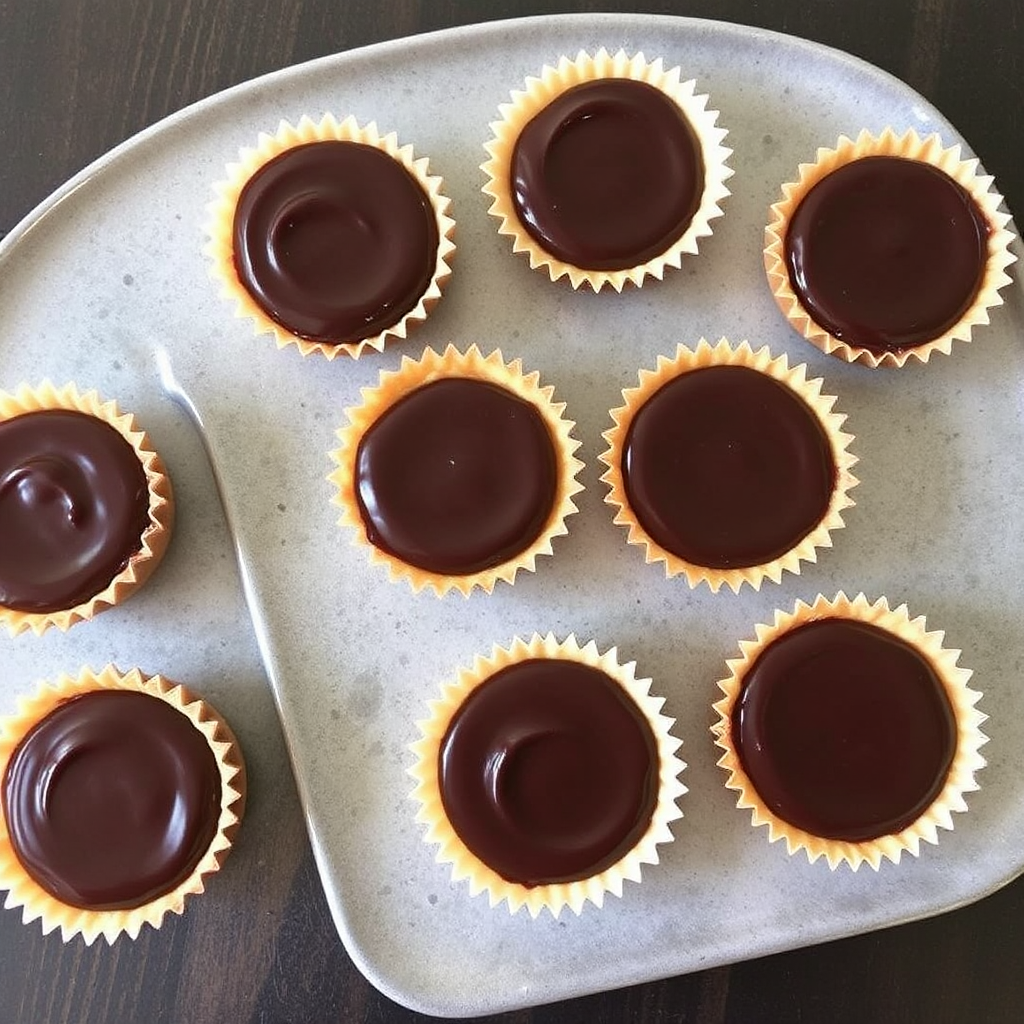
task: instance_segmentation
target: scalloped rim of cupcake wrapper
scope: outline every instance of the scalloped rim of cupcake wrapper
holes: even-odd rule
[[[162,459],[152,448],[147,434],[138,428],[133,414],[120,412],[114,400],[102,401],[94,389],[82,394],[72,382],[58,389],[46,379],[37,388],[23,385],[14,393],[0,392],[0,422],[35,412],[53,410],[73,410],[93,416],[115,428],[132,447],[145,470],[149,495],[149,522],[140,539],[140,548],[105,588],[88,600],[68,609],[51,612],[25,612],[0,605],[0,621],[14,637],[29,629],[39,636],[53,625],[62,631],[124,601],[147,581],[162,559],[172,536],[174,517],[174,503],[172,486]]]
[[[608,468],[600,478],[610,489],[603,501],[616,508],[614,523],[628,528],[627,543],[644,547],[646,563],[664,563],[666,578],[684,575],[691,589],[705,582],[715,594],[725,584],[737,593],[745,582],[757,591],[766,578],[778,584],[785,570],[799,576],[801,561],[817,562],[817,549],[832,547],[831,531],[844,527],[842,512],[856,504],[848,492],[859,482],[851,470],[859,459],[848,450],[854,436],[843,431],[847,416],[832,411],[837,398],[822,394],[822,378],[808,379],[806,363],[790,367],[786,354],[773,358],[766,345],[754,352],[746,340],[735,348],[723,337],[713,346],[702,338],[693,351],[680,343],[673,358],[659,356],[656,370],[640,370],[639,386],[622,390],[624,405],[610,412],[615,425],[602,433],[609,447],[598,457]],[[621,469],[621,453],[635,414],[662,387],[683,373],[723,365],[742,366],[762,372],[790,388],[812,411],[827,436],[836,470],[836,480],[829,506],[821,521],[787,552],[771,562],[762,565],[731,569],[716,569],[690,563],[657,543],[644,529],[630,507]]]
[[[381,135],[375,121],[361,127],[353,115],[340,122],[328,112],[317,122],[304,115],[295,126],[282,119],[275,135],[260,133],[256,147],[241,148],[238,161],[227,166],[226,179],[213,185],[217,198],[206,206],[208,220],[204,227],[208,240],[202,251],[210,260],[210,275],[219,283],[221,296],[234,304],[236,317],[252,320],[254,335],[271,334],[279,349],[294,345],[303,357],[319,353],[330,361],[342,354],[357,360],[367,349],[382,351],[389,341],[405,339],[412,328],[424,320],[439,299],[451,273],[450,262],[456,248],[452,238],[456,222],[448,215],[450,199],[442,193],[443,178],[429,173],[429,158],[415,158],[412,145],[400,146],[395,132]],[[415,306],[394,324],[375,335],[355,341],[333,344],[301,337],[270,317],[239,280],[234,263],[233,224],[238,199],[246,184],[261,167],[291,148],[321,141],[347,141],[375,147],[398,161],[415,179],[428,198],[437,220],[438,244],[435,267],[431,281]]]
[[[477,587],[490,594],[500,579],[512,585],[519,570],[535,571],[537,556],[553,554],[552,539],[567,533],[565,518],[578,511],[572,497],[584,488],[575,478],[584,464],[573,455],[581,443],[570,435],[575,422],[564,417],[565,403],[553,402],[554,386],[540,386],[538,370],[524,375],[520,358],[506,364],[499,349],[484,357],[475,343],[463,353],[450,344],[442,354],[428,347],[418,361],[404,355],[398,371],[381,371],[378,386],[361,389],[362,404],[345,410],[349,423],[336,432],[341,446],[329,453],[338,468],[326,477],[338,489],[331,502],[343,509],[338,524],[355,529],[354,544],[367,549],[371,562],[387,567],[391,581],[405,579],[416,594],[428,587],[440,598],[454,589],[466,597]],[[537,538],[515,557],[492,568],[464,576],[435,574],[408,563],[375,546],[368,538],[366,527],[358,508],[355,461],[361,438],[377,419],[402,398],[421,387],[441,379],[454,377],[471,378],[493,383],[532,403],[545,420],[555,452],[559,472],[555,499],[544,526]]]
[[[683,817],[676,801],[688,790],[677,778],[687,765],[675,754],[682,742],[669,733],[676,720],[660,714],[665,699],[650,694],[651,679],[636,679],[634,662],[619,664],[615,647],[600,655],[594,640],[581,647],[573,633],[560,642],[550,633],[543,637],[535,633],[528,642],[516,636],[507,649],[496,645],[488,658],[477,654],[471,667],[460,668],[455,679],[442,685],[442,697],[429,701],[430,717],[417,723],[422,737],[408,748],[417,756],[417,763],[407,771],[417,782],[411,796],[420,805],[414,820],[426,827],[424,842],[439,846],[434,862],[450,865],[453,884],[468,880],[470,897],[486,891],[492,908],[504,900],[511,915],[525,906],[533,919],[545,908],[557,919],[565,906],[579,916],[588,900],[600,909],[607,892],[621,898],[624,880],[640,881],[643,864],[658,864],[657,845],[674,840],[669,824]],[[447,820],[440,794],[437,769],[440,746],[453,715],[475,688],[503,668],[526,659],[569,659],[600,670],[619,684],[644,715],[655,737],[659,767],[659,797],[647,831],[621,859],[597,875],[577,881],[529,887],[508,881],[481,861],[465,845]]]
[[[938,133],[921,138],[913,128],[899,136],[888,127],[877,137],[863,129],[855,141],[841,135],[835,149],[819,148],[815,162],[799,164],[797,182],[782,184],[783,199],[772,204],[764,238],[764,265],[769,285],[778,307],[797,332],[822,351],[850,362],[859,362],[871,367],[903,367],[911,357],[925,364],[935,351],[950,355],[954,341],[970,342],[974,327],[990,324],[989,310],[1004,303],[999,291],[1012,281],[1006,270],[1017,258],[1009,249],[1014,236],[1006,227],[1011,218],[1001,207],[1004,198],[992,189],[993,176],[978,174],[978,159],[962,159],[960,144],[944,149]],[[934,340],[897,352],[875,353],[865,348],[846,343],[819,326],[806,311],[792,288],[785,260],[785,240],[788,221],[811,188],[830,173],[855,160],[872,156],[893,156],[924,162],[940,169],[967,191],[989,224],[988,253],[985,269],[974,302],[955,325]]]
[[[903,853],[919,856],[921,842],[938,843],[938,828],[953,830],[952,812],[966,812],[965,793],[979,789],[974,773],[987,765],[979,750],[988,739],[979,727],[988,717],[975,706],[983,694],[968,687],[972,672],[956,665],[961,651],[942,647],[944,632],[927,630],[924,615],[911,619],[905,604],[891,610],[884,596],[871,604],[862,593],[850,601],[841,591],[832,601],[820,595],[809,605],[799,600],[791,613],[776,611],[772,625],[758,624],[755,629],[756,639],[740,641],[741,656],[727,661],[729,676],[717,683],[724,696],[712,705],[720,718],[711,728],[716,744],[723,752],[716,763],[728,772],[727,788],[737,792],[737,808],[751,810],[752,826],[767,826],[769,843],[784,840],[790,856],[803,849],[811,864],[823,856],[832,870],[844,863],[855,871],[865,862],[877,872],[884,858],[898,864]],[[953,710],[957,731],[956,750],[943,789],[920,817],[902,831],[867,841],[852,842],[822,838],[798,828],[775,815],[761,799],[743,768],[731,741],[731,711],[742,689],[744,677],[764,649],[783,634],[805,623],[828,618],[846,618],[872,624],[897,636],[923,654],[942,683]]]
[[[11,755],[30,730],[64,701],[88,692],[107,690],[131,690],[145,693],[164,701],[188,717],[194,726],[205,736],[216,759],[221,780],[221,803],[216,836],[189,876],[169,892],[135,908],[112,910],[91,910],[72,906],[55,898],[32,878],[21,864],[10,841],[5,815],[0,815],[0,889],[8,890],[4,909],[23,908],[23,923],[40,920],[44,936],[59,927],[64,942],[79,934],[89,946],[102,935],[110,945],[122,934],[137,938],[144,923],[158,929],[166,913],[182,914],[186,897],[204,892],[206,876],[218,871],[229,851],[245,808],[245,770],[240,749],[232,731],[216,711],[185,687],[161,676],[145,676],[136,668],[124,674],[111,664],[96,672],[85,666],[76,677],[61,675],[54,682],[41,681],[32,695],[19,698],[17,713],[0,720],[0,779],[4,776]]]
[[[539,77],[527,77],[524,90],[512,90],[511,103],[498,106],[501,119],[489,124],[493,137],[484,146],[490,158],[479,167],[489,178],[481,190],[492,200],[488,212],[500,221],[498,233],[512,238],[513,252],[527,254],[531,268],[546,270],[552,282],[567,276],[574,290],[586,285],[596,292],[608,285],[620,293],[628,281],[639,287],[649,275],[661,280],[667,268],[680,269],[684,254],[697,254],[699,238],[712,235],[711,221],[723,214],[719,203],[731,193],[724,183],[734,172],[726,164],[732,150],[721,145],[728,131],[716,125],[718,111],[707,109],[708,95],[695,95],[695,80],[682,81],[679,66],[665,70],[661,57],[649,63],[641,52],[630,58],[622,49],[612,57],[603,47],[593,56],[581,50],[574,61],[563,55],[555,68],[545,64]],[[582,83],[605,78],[623,78],[644,82],[658,89],[678,105],[694,132],[703,156],[705,183],[701,202],[685,232],[661,254],[632,269],[610,271],[585,269],[564,262],[544,250],[525,229],[516,212],[509,185],[509,169],[515,144],[525,125],[560,94]]]

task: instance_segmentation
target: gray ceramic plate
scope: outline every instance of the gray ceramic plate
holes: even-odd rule
[[[1024,477],[1017,453],[1024,442],[1020,397],[1022,301],[1016,284],[977,341],[923,367],[877,373],[824,356],[789,331],[769,297],[760,261],[766,209],[799,165],[842,134],[893,126],[959,138],[942,116],[903,84],[851,57],[794,39],[735,26],[668,18],[606,15],[498,23],[383,44],[273,74],[198,104],[139,136],[85,171],[14,230],[1,248],[0,307],[4,383],[66,377],[121,399],[149,425],[183,483],[182,527],[173,560],[125,610],[50,642],[5,642],[4,696],[21,680],[107,654],[186,676],[248,656],[248,634],[225,609],[220,562],[203,535],[199,451],[161,393],[160,358],[197,412],[223,492],[262,657],[280,708],[323,881],[339,931],[357,964],[377,986],[402,1003],[437,1014],[470,1015],[579,995],[869,930],[950,909],[1001,886],[1024,867],[1022,625],[1018,582],[1024,575]],[[413,822],[407,745],[441,681],[495,643],[549,629],[618,648],[666,699],[687,759],[685,813],[659,863],[602,909],[530,920],[452,886]],[[830,871],[769,844],[725,789],[708,729],[725,661],[774,609],[842,589],[907,603],[962,652],[990,718],[982,787],[938,846],[877,872]],[[781,584],[716,595],[662,577],[611,523],[597,461],[610,410],[643,368],[677,345],[725,336],[805,360],[850,417],[862,484],[833,549]],[[436,599],[390,583],[335,524],[328,454],[346,406],[402,356],[451,342],[500,348],[541,372],[578,424],[586,490],[554,557],[489,597]],[[448,294],[413,340],[357,362],[301,358],[251,334],[214,293],[201,252],[204,206],[227,161],[280,119],[328,111],[374,121],[430,158],[452,197],[459,249]],[[601,46],[663,57],[709,93],[735,153],[725,216],[682,271],[624,295],[575,293],[535,272],[498,236],[480,191],[487,127],[511,89],[561,54]]]

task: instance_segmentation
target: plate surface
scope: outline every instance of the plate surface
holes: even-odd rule
[[[138,136],[90,167],[15,229],[0,249],[3,386],[49,377],[94,387],[136,412],[170,462],[185,500],[173,559],[126,608],[54,639],[5,641],[4,701],[31,679],[113,650],[149,669],[189,675],[217,665],[239,686],[252,685],[251,639],[225,575],[228,540],[203,528],[211,494],[199,444],[161,389],[174,378],[197,413],[224,497],[262,657],[279,706],[328,900],[347,949],[372,982],[404,1005],[449,1017],[493,1012],[695,970],[934,914],[976,899],[1024,869],[1024,702],[1019,581],[1024,573],[1024,412],[1021,397],[1023,298],[1016,282],[974,343],[923,366],[879,373],[826,357],[791,333],[768,294],[761,265],[762,225],[783,181],[843,132],[913,127],[958,142],[954,128],[904,84],[846,55],[772,33],[686,19],[610,15],[531,19],[462,29],[375,46],[276,73],[204,101]],[[618,648],[665,699],[686,759],[684,817],[641,883],[578,917],[514,917],[452,884],[413,822],[408,744],[441,682],[493,644],[546,630]],[[724,787],[709,729],[725,661],[774,609],[842,589],[904,603],[946,634],[985,697],[988,766],[954,831],[898,866],[834,872],[770,845]],[[606,505],[597,457],[621,389],[678,343],[725,336],[786,353],[824,379],[856,438],[857,504],[817,563],[757,593],[691,591],[629,547]],[[577,424],[585,490],[553,557],[490,596],[438,599],[389,582],[336,525],[328,455],[347,407],[400,358],[449,343],[501,349],[551,384]],[[217,296],[201,254],[204,207],[227,162],[280,120],[328,111],[374,121],[429,158],[452,198],[458,248],[447,296],[411,340],[359,361],[308,359],[255,337]],[[601,46],[662,57],[709,94],[734,153],[725,214],[680,271],[624,295],[576,293],[531,270],[497,233],[480,190],[487,127],[512,89],[560,55]],[[180,644],[183,622],[202,641]]]

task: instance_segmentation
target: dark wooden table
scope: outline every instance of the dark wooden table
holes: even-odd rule
[[[784,31],[847,50],[894,73],[935,103],[958,127],[997,181],[1012,210],[1024,211],[1024,0],[686,0],[608,5],[437,0],[0,0],[0,238],[65,179],[133,133],[201,97],[270,70],[333,52],[424,31],[493,18],[594,9],[714,17]],[[185,915],[133,941],[87,947],[21,924],[19,912],[0,912],[0,1024],[75,1022],[395,1022],[423,1019],[378,994],[353,967],[333,927],[315,870],[283,742],[280,737],[252,781],[247,819],[236,850],[205,896],[191,902]],[[1024,878],[972,906],[935,919],[843,941],[490,1019],[503,1022],[693,1022],[810,1020],[1011,1021],[1024,1015]],[[268,693],[252,714],[273,714]]]

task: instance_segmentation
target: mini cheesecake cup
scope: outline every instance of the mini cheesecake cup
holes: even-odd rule
[[[41,683],[32,695],[20,699],[17,712],[0,722],[0,775],[4,788],[4,813],[0,821],[0,888],[8,890],[5,908],[22,907],[25,924],[40,919],[44,935],[59,927],[64,942],[79,934],[88,946],[101,934],[111,944],[122,934],[136,939],[144,923],[158,929],[167,913],[181,914],[187,897],[204,891],[207,876],[219,870],[229,850],[245,808],[245,766],[234,734],[218,713],[186,688],[160,676],[145,676],[136,669],[123,673],[110,664],[98,672],[84,667],[76,678],[64,675],[52,682]],[[57,886],[43,881],[19,860],[9,802],[10,770],[24,744],[31,743],[35,732],[52,721],[52,716],[80,706],[78,702],[113,694],[149,697],[184,717],[200,736],[199,748],[207,746],[220,792],[219,802],[211,808],[212,837],[204,848],[195,851],[187,873],[166,890],[126,900],[115,909],[93,909],[57,897],[52,890]],[[58,807],[62,775],[58,770],[48,784],[51,790],[43,807]],[[151,822],[158,809],[132,804],[141,821]],[[89,848],[98,846],[95,840],[83,834],[80,840]],[[169,834],[185,826],[164,821]],[[102,750],[94,746],[87,752],[90,757],[102,756]],[[104,848],[107,837],[98,841],[99,851]],[[75,759],[73,748],[67,756]],[[173,814],[181,816],[177,805]]]
[[[439,845],[436,862],[452,864],[452,882],[468,880],[471,897],[486,889],[492,908],[504,900],[513,915],[524,905],[535,919],[545,907],[557,918],[564,906],[579,914],[588,900],[600,908],[607,892],[621,897],[624,879],[640,882],[642,865],[658,863],[657,845],[673,840],[669,824],[683,816],[676,802],[687,790],[677,777],[686,765],[675,754],[681,742],[669,733],[674,721],[660,713],[664,699],[650,696],[650,679],[636,679],[634,662],[619,665],[615,648],[601,655],[593,641],[581,647],[572,634],[560,643],[550,634],[525,641],[516,637],[508,649],[496,645],[489,657],[476,656],[472,667],[460,669],[456,679],[443,685],[441,698],[430,702],[431,716],[418,724],[422,737],[411,746],[418,762],[409,770],[417,784],[412,795],[420,806],[415,820],[426,826],[425,842]],[[611,862],[575,877],[541,884],[525,884],[507,879],[470,849],[449,818],[442,786],[441,757],[453,725],[489,681],[533,663],[563,663],[599,673],[603,683],[620,694],[649,735],[649,785],[654,787],[651,815],[645,827],[640,820],[634,844]],[[496,801],[508,785],[513,816],[532,841],[544,845],[547,827],[557,834],[557,824],[534,825],[541,810],[531,804],[517,785],[502,778],[503,769],[519,773],[520,782],[536,769],[531,780],[534,792],[559,789],[559,776],[573,776],[573,767],[552,771],[552,762],[545,763],[544,740],[559,739],[557,727],[548,731],[512,737],[495,768]],[[600,748],[601,736],[587,735],[591,756]],[[558,692],[558,681],[553,679],[546,692]],[[566,842],[564,838],[553,845],[561,853]],[[583,767],[587,756],[582,756],[578,767]],[[458,757],[450,745],[449,757]]]
[[[607,286],[620,292],[627,282],[639,287],[649,275],[661,280],[667,268],[680,268],[683,255],[697,253],[699,239],[712,235],[711,221],[722,214],[719,204],[730,192],[724,183],[733,172],[726,163],[731,151],[721,144],[728,132],[715,124],[719,112],[707,109],[708,96],[695,94],[695,81],[682,81],[678,66],[665,71],[661,58],[649,63],[641,52],[630,58],[623,50],[611,57],[603,48],[593,56],[581,50],[574,61],[563,55],[555,67],[545,66],[538,77],[527,77],[524,89],[511,92],[512,103],[499,105],[500,120],[490,125],[493,136],[485,145],[489,158],[481,167],[488,179],[482,190],[492,201],[488,212],[500,222],[498,232],[513,239],[513,251],[527,254],[531,267],[547,272],[552,282],[567,277],[574,290],[586,285],[596,292]],[[610,269],[581,265],[585,261],[563,259],[528,229],[517,207],[512,171],[517,143],[530,123],[573,88],[618,80],[646,84],[659,92],[675,106],[692,136],[704,184],[688,222],[664,241],[664,246],[654,253],[640,256],[633,265]],[[651,191],[664,195],[672,189],[657,187]],[[611,204],[621,208],[621,198]]]
[[[640,370],[639,385],[622,391],[625,404],[610,413],[615,425],[603,434],[609,448],[599,457],[608,467],[601,479],[610,487],[604,501],[616,509],[614,523],[628,528],[627,543],[644,547],[646,563],[663,562],[667,578],[683,575],[691,588],[705,582],[715,594],[724,584],[737,593],[745,582],[757,590],[765,579],[778,583],[785,571],[799,574],[801,561],[816,561],[818,548],[831,546],[831,532],[844,526],[842,511],[854,504],[848,492],[858,483],[851,470],[858,458],[847,449],[854,437],[842,430],[846,417],[833,411],[836,398],[822,393],[822,379],[807,379],[805,364],[789,367],[786,355],[773,358],[766,346],[754,352],[746,341],[734,348],[724,337],[713,346],[702,338],[694,350],[679,344],[674,358],[659,357],[656,370]],[[663,519],[674,513],[670,503],[662,510],[644,511],[631,498],[630,472],[641,473],[636,463],[625,469],[634,423],[655,398],[684,376],[722,367],[736,367],[762,374],[787,389],[804,413],[801,419],[818,428],[812,441],[832,464],[821,466],[816,485],[821,492],[820,517],[808,519],[789,548],[755,564],[704,564],[680,543],[678,537],[657,531],[651,514]],[[724,512],[739,516],[731,528],[738,535],[749,521],[751,505],[719,498],[720,474],[727,466],[716,461],[713,467],[703,466],[709,479],[684,479],[687,505],[710,510],[725,500]],[[707,439],[723,450],[716,453],[729,461],[737,473],[746,472],[752,458],[758,468],[757,452],[737,454],[726,437]],[[719,516],[715,518],[715,531],[724,520]],[[765,518],[755,508],[757,519]],[[707,558],[707,562],[728,560]]]
[[[799,165],[798,180],[782,185],[783,198],[772,205],[764,240],[764,262],[768,283],[779,309],[798,333],[824,352],[850,362],[858,362],[871,367],[902,367],[912,358],[925,364],[934,352],[950,353],[954,341],[970,342],[975,328],[989,323],[989,311],[1004,302],[999,293],[1011,280],[1006,271],[1016,258],[1008,249],[1014,235],[1006,228],[1011,216],[1000,208],[1003,198],[992,189],[993,177],[978,173],[978,159],[962,159],[960,145],[944,148],[937,133],[921,138],[913,129],[898,137],[890,127],[876,137],[865,130],[854,141],[842,135],[834,149],[819,148],[815,162]],[[971,215],[985,228],[984,252],[976,289],[953,319],[923,334],[928,336],[893,346],[858,342],[851,327],[847,337],[831,322],[823,326],[800,297],[789,266],[788,238],[794,218],[813,189],[834,174],[865,158],[896,158],[927,165],[959,186],[973,205]],[[883,240],[892,247],[899,225],[887,224]],[[949,288],[943,285],[942,292],[948,294]],[[829,320],[819,312],[819,320]]]
[[[207,241],[203,251],[211,261],[210,274],[219,282],[222,296],[234,304],[236,316],[252,320],[255,334],[272,334],[279,349],[294,345],[304,357],[315,353],[332,360],[342,354],[356,359],[368,349],[380,351],[392,340],[406,338],[408,332],[425,319],[439,299],[451,273],[449,263],[456,249],[452,239],[455,223],[448,214],[450,199],[442,193],[443,179],[429,173],[428,158],[416,158],[410,145],[399,146],[395,132],[381,135],[374,122],[361,127],[351,115],[340,122],[327,113],[317,123],[304,115],[295,126],[282,119],[275,135],[261,133],[255,147],[241,149],[238,162],[228,165],[226,179],[213,186],[218,197],[208,206]],[[292,155],[300,147],[332,142],[351,143],[371,148],[392,158],[421,190],[436,223],[436,250],[424,288],[408,309],[391,322],[382,314],[371,321],[377,325],[364,336],[346,339],[314,336],[277,315],[244,281],[240,272],[240,254],[235,251],[235,219],[246,187],[277,158]],[[272,221],[278,231],[290,220],[303,219],[311,229],[332,219],[337,220],[342,237],[349,237],[356,227],[372,232],[378,243],[386,234],[387,225],[369,216],[354,217],[339,207],[344,201],[336,197],[316,202],[299,196],[285,202]],[[282,271],[301,293],[304,279],[315,277],[319,283],[306,286],[309,303],[320,303],[317,290],[323,288],[323,261],[313,261],[311,266],[284,264]],[[378,280],[368,286],[368,294],[377,294]]]
[[[855,871],[865,862],[877,871],[884,857],[897,864],[905,852],[917,857],[921,842],[938,843],[938,828],[953,829],[952,811],[967,811],[964,794],[979,788],[974,774],[986,764],[978,750],[988,739],[979,729],[987,716],[975,709],[981,694],[967,687],[972,672],[957,666],[960,651],[942,647],[943,632],[926,630],[924,617],[910,618],[905,604],[891,610],[885,597],[871,603],[862,594],[851,600],[841,592],[831,601],[820,595],[810,605],[799,601],[792,613],[777,611],[771,625],[758,624],[755,639],[740,642],[741,657],[728,660],[729,675],[717,684],[725,695],[713,705],[719,717],[711,730],[722,753],[717,763],[728,773],[726,787],[737,792],[737,807],[751,810],[753,826],[767,826],[769,843],[784,839],[789,855],[803,850],[811,863],[824,856],[832,870],[844,863]],[[918,810],[910,803],[899,813],[908,820],[902,828],[849,840],[814,833],[780,815],[759,792],[744,762],[736,732],[736,705],[743,700],[748,678],[775,642],[799,638],[801,628],[836,622],[870,627],[879,632],[887,645],[902,646],[927,666],[935,682],[928,700],[943,704],[951,724],[952,750],[948,765],[920,795],[925,805]],[[857,750],[855,733],[840,716],[828,728],[846,730],[847,738],[808,737],[828,744],[831,767],[820,765],[815,778],[823,782],[823,799],[836,794],[834,779],[850,768],[844,764],[847,749],[874,768],[884,758],[894,757],[893,731],[882,740],[863,740],[880,745]],[[875,780],[857,796],[846,787],[843,808],[856,807],[855,815],[884,793],[903,786],[903,779]],[[916,720],[905,717],[906,735],[901,729],[894,763],[903,764],[922,750],[920,738],[913,736]],[[898,721],[903,711],[890,688],[888,716],[885,699],[877,701],[878,722]],[[851,704],[846,713],[847,719],[868,709]],[[871,832],[870,824],[857,824],[856,829]],[[764,776],[772,781],[761,786],[776,786],[776,777]],[[872,752],[870,763],[864,758],[865,751]],[[930,802],[923,793],[934,792]]]
[[[572,497],[583,488],[574,478],[583,465],[573,454],[580,444],[570,435],[574,423],[564,417],[565,404],[553,402],[553,387],[540,385],[537,371],[524,375],[520,360],[505,362],[499,349],[484,357],[475,344],[463,353],[450,346],[441,354],[428,347],[419,361],[404,357],[398,371],[382,371],[377,387],[362,389],[362,405],[345,410],[350,423],[336,432],[341,446],[329,454],[338,467],[327,479],[337,488],[332,502],[341,507],[340,525],[355,530],[354,543],[366,549],[372,562],[386,566],[392,581],[405,579],[416,593],[429,587],[439,598],[454,590],[468,596],[476,587],[490,593],[500,579],[512,585],[519,570],[535,571],[537,556],[552,554],[552,539],[567,532],[565,518],[577,510]],[[499,416],[531,411],[535,429],[531,440],[551,456],[549,505],[538,503],[535,533],[520,548],[485,558],[487,565],[463,571],[444,571],[430,565],[430,539],[419,535],[407,543],[418,557],[388,546],[373,533],[376,523],[367,510],[363,492],[368,485],[360,466],[369,439],[401,403],[422,398],[428,387],[462,381],[486,385],[505,400]],[[484,540],[489,539],[488,515],[503,514],[506,509],[462,504],[473,495],[457,496],[460,487],[487,493],[498,489],[513,503],[520,491],[535,491],[534,482],[520,470],[522,487],[511,486],[509,474],[486,463],[475,450],[449,451],[446,445],[457,440],[443,435],[435,447],[422,448],[409,475],[417,474],[423,488],[402,484],[402,515],[422,511],[424,518],[447,523],[462,522],[468,531],[479,524]],[[470,431],[488,441],[487,428],[469,418]],[[453,483],[447,491],[449,472]]]
[[[170,541],[174,519],[174,502],[171,483],[161,458],[152,448],[146,433],[138,428],[134,415],[120,412],[115,401],[102,401],[95,391],[80,393],[73,382],[57,389],[47,380],[36,388],[24,384],[14,393],[0,393],[0,423],[31,414],[53,411],[70,411],[94,417],[116,430],[132,448],[144,472],[149,497],[148,520],[139,537],[137,549],[107,583],[94,594],[70,607],[55,610],[35,611],[0,605],[0,620],[13,637],[29,629],[38,635],[53,625],[64,631],[79,622],[91,619],[100,612],[123,602],[145,583],[159,564]],[[87,485],[80,471],[71,473],[71,478]],[[74,467],[68,461],[63,467],[70,472]],[[16,543],[9,536],[7,543]]]

